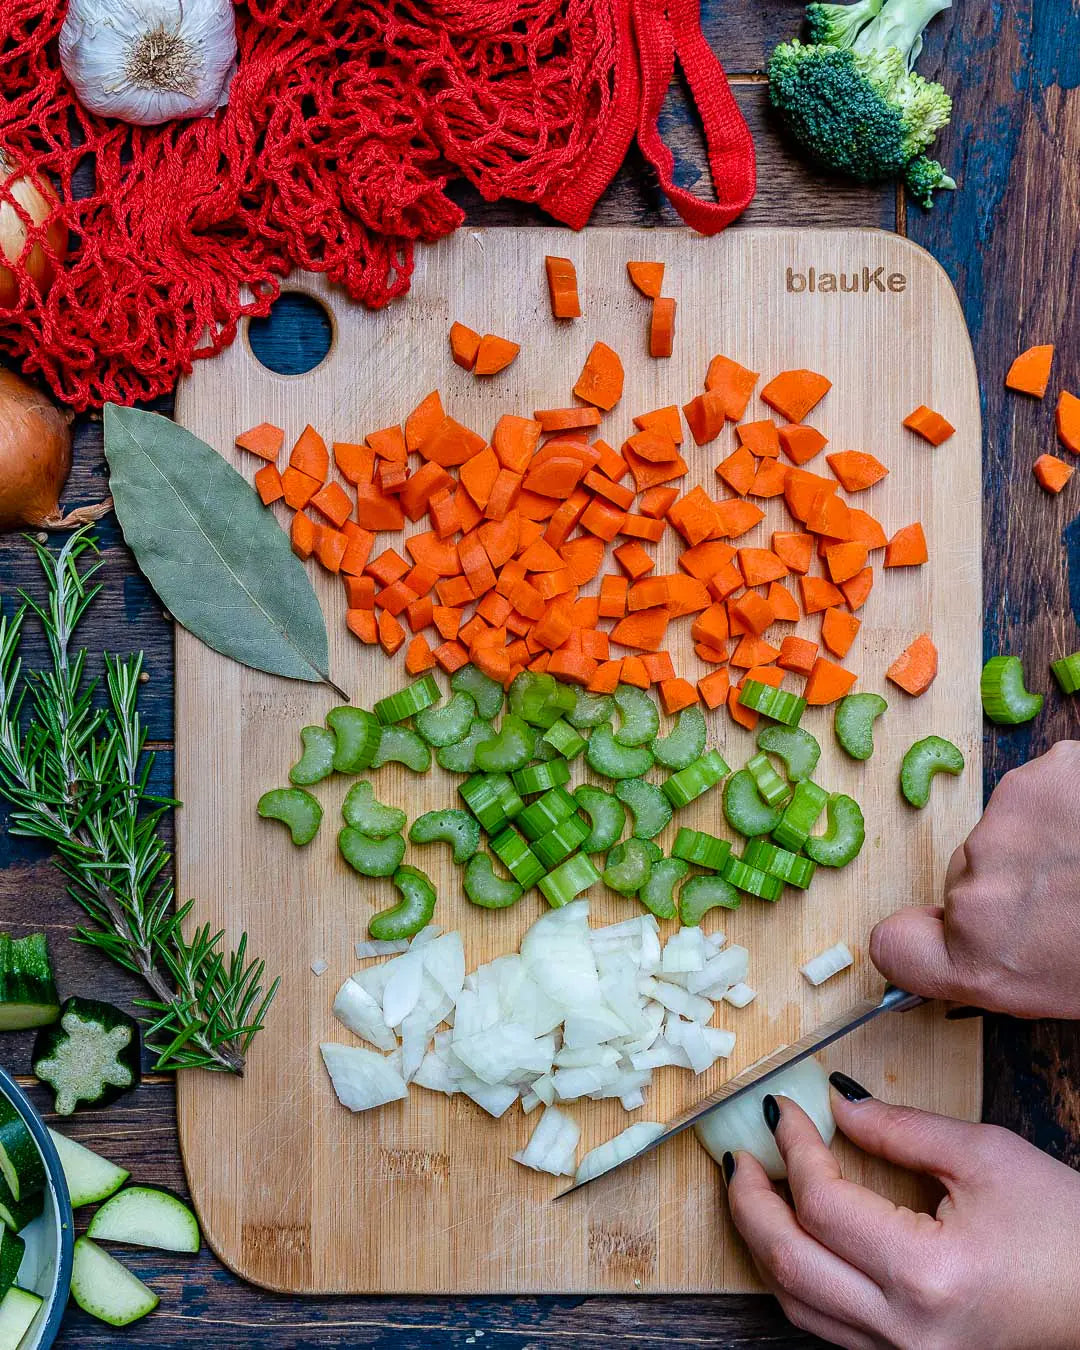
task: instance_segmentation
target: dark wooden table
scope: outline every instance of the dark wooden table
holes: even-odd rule
[[[855,188],[813,176],[785,152],[770,118],[761,70],[772,45],[797,31],[803,6],[791,0],[705,0],[705,31],[726,64],[758,144],[760,188],[745,224],[870,225],[906,233],[940,258],[959,290],[973,338],[982,383],[985,426],[985,651],[1022,652],[1036,688],[1048,688],[1047,662],[1080,645],[1070,599],[1065,531],[1074,512],[1075,488],[1052,500],[1034,485],[1029,466],[1038,453],[1054,448],[1052,406],[1005,395],[1002,376],[1013,354],[1031,342],[1058,342],[1057,375],[1080,393],[1080,329],[1075,316],[1080,270],[1080,19],[1075,0],[1004,0],[996,6],[965,2],[934,23],[920,69],[943,77],[955,95],[955,113],[939,152],[962,188],[926,215],[889,190]],[[306,1347],[502,1347],[805,1346],[819,1343],[792,1330],[766,1298],[289,1299],[240,1283],[206,1251],[192,1262],[149,1252],[131,1255],[130,1264],[160,1291],[163,1303],[152,1319],[122,1334],[72,1310],[57,1344],[86,1350],[99,1346]],[[1080,1166],[1080,1035],[1076,1026],[987,1020],[984,1115]],[[172,630],[109,523],[100,532],[107,551],[106,592],[82,634],[92,652],[144,649],[150,676],[143,703],[163,783],[170,779],[172,743]],[[17,933],[46,927],[62,993],[91,992],[124,1003],[137,991],[109,965],[68,940],[79,916],[44,853],[0,836],[0,925]],[[82,1114],[66,1129],[149,1182],[185,1189],[176,1140],[172,1080],[151,1075],[136,1092],[105,1112]],[[1028,728],[985,736],[986,790],[1005,770],[1077,731],[1077,703],[1050,693],[1044,714]],[[595,214],[596,223],[667,224],[674,219],[633,154]],[[677,89],[664,115],[664,131],[676,153],[680,183],[700,184],[703,158],[698,130]],[[105,486],[99,417],[81,420],[70,500],[96,500]],[[37,580],[27,546],[11,538],[0,543],[0,579],[4,596]],[[489,206],[461,193],[475,223],[532,223],[540,214],[512,204]],[[29,1075],[29,1039],[12,1035],[0,1052],[44,1108],[45,1096]],[[1080,600],[1080,538],[1073,594]],[[287,331],[276,338],[286,348],[300,339]]]

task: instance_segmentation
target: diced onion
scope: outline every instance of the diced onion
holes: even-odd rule
[[[343,1105],[353,1111],[362,1111],[408,1097],[408,1088],[400,1073],[396,1071],[389,1058],[374,1051],[332,1043],[324,1043],[319,1047],[336,1094]]]
[[[355,954],[358,959],[398,954],[409,950],[409,940],[404,939],[396,940],[375,940],[357,941],[354,945]]]
[[[329,963],[324,959],[316,959],[311,962],[310,969],[315,976],[322,976],[329,968]]]
[[[574,1161],[580,1134],[580,1125],[556,1107],[548,1106],[543,1112],[524,1150],[513,1155],[513,1160],[526,1167],[557,1176],[572,1176],[574,1172]]]
[[[848,947],[843,943],[838,943],[819,954],[800,967],[800,971],[811,985],[818,986],[841,971],[854,965],[854,958]]]
[[[744,1008],[757,997],[757,991],[744,982],[739,982],[728,989],[723,996],[724,1001],[736,1008]]]
[[[630,1126],[612,1139],[596,1147],[587,1153],[578,1167],[574,1179],[579,1184],[607,1172],[642,1149],[664,1132],[665,1127],[658,1123],[641,1121]]]

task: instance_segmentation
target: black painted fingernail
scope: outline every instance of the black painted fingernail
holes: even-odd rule
[[[768,1093],[763,1099],[762,1108],[765,1122],[770,1131],[775,1134],[780,1121],[780,1109],[775,1097]]]
[[[731,1152],[728,1151],[723,1154],[721,1162],[722,1171],[726,1185],[730,1185],[736,1169],[736,1160]]]
[[[965,1020],[984,1017],[984,1010],[976,1007],[968,1006],[951,1007],[945,1014],[946,1020]]]
[[[844,1073],[838,1071],[830,1074],[829,1080],[832,1086],[849,1102],[859,1102],[869,1099],[872,1095],[868,1090]]]

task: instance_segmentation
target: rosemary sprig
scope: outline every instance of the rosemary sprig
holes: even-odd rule
[[[47,587],[45,604],[22,592],[23,605],[10,617],[0,611],[0,794],[11,806],[9,832],[51,844],[72,895],[92,922],[77,929],[77,940],[97,948],[147,982],[152,996],[136,1001],[145,1011],[146,1044],[157,1056],[155,1070],[201,1067],[242,1075],[246,1051],[263,1022],[279,981],[263,993],[264,962],[248,959],[246,933],[232,953],[223,948],[224,934],[202,925],[186,938],[181,928],[193,901],[175,907],[171,855],[158,831],[164,817],[178,803],[148,790],[153,760],[137,705],[143,653],[124,659],[106,655],[105,699],[96,703],[97,682],[86,678],[86,651],[72,649],[75,629],[101,588],[92,580],[101,565],[94,539],[85,529],[72,535],[55,555],[33,539]],[[28,612],[39,619],[48,644],[52,669],[24,673],[20,653],[21,639]]]

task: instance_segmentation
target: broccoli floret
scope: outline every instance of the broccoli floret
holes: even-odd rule
[[[955,190],[957,185],[954,179],[947,174],[940,163],[925,156],[918,156],[909,163],[904,174],[904,182],[911,196],[926,209],[931,209],[933,205],[933,193],[937,190]]]
[[[949,120],[952,100],[941,86],[913,73],[910,68],[921,45],[923,28],[930,18],[952,3],[948,0],[863,0],[853,5],[811,5],[807,13],[812,35],[830,31],[838,41],[802,43],[796,40],[776,47],[769,64],[770,97],[797,143],[819,164],[867,183],[902,178],[912,184],[912,196],[927,206],[935,189],[956,186],[932,160],[913,165]]]

